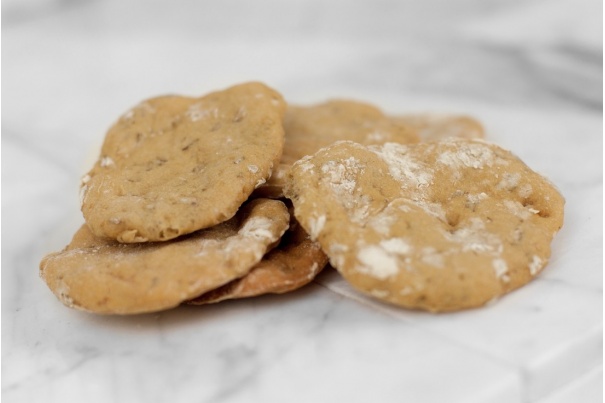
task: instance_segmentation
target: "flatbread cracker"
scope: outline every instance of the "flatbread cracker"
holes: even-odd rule
[[[543,269],[549,259],[551,239],[563,224],[564,199],[550,182],[529,168],[513,154],[495,145],[476,140],[451,139],[446,141],[405,145],[390,143],[380,146],[365,146],[350,142],[339,142],[295,163],[288,174],[285,194],[293,203],[297,219],[328,255],[331,263],[353,287],[371,296],[400,306],[435,311],[450,311],[480,306],[529,282]]]
[[[110,238],[126,243],[169,240],[188,233],[215,225],[231,218],[256,187],[264,183],[281,157],[284,140],[282,120],[286,104],[277,92],[260,83],[245,83],[198,98],[166,96],[145,101],[121,117],[108,132],[98,160],[92,170],[83,178],[81,191],[82,211],[90,229],[97,237]]]
[[[48,255],[40,262],[40,274],[54,294],[67,306],[91,312],[105,314],[130,314],[159,311],[170,308],[245,275],[262,259],[268,248],[277,243],[289,225],[289,213],[283,202],[266,199],[256,199],[247,204],[231,219],[216,226],[171,241],[139,244],[124,244],[95,237],[86,225],[82,226],[68,246],[62,251]]]

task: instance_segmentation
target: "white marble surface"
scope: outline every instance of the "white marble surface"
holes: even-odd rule
[[[171,1],[119,1],[13,0],[2,2],[2,399],[7,402],[360,402],[562,403],[602,401],[603,170],[602,95],[602,3],[598,0],[500,0],[258,1],[230,0],[219,2]],[[329,97],[353,97],[371,101],[390,112],[434,111],[470,113],[485,122],[489,139],[512,150],[533,168],[552,179],[567,199],[565,225],[554,241],[551,263],[534,282],[484,309],[437,315],[392,308],[358,295],[333,271],[299,292],[203,307],[183,307],[162,313],[129,317],[100,317],[64,308],[38,277],[38,262],[45,253],[63,247],[81,222],[77,198],[79,177],[87,170],[111,121],[141,99],[163,93],[199,94],[250,79],[262,80],[280,90],[291,102],[317,102]]]

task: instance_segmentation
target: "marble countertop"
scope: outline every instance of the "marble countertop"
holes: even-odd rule
[[[376,402],[553,403],[602,401],[603,264],[602,3],[598,0],[533,0],[291,1],[128,1],[7,0],[2,3],[2,394],[4,402]],[[367,100],[392,113],[428,111],[472,114],[485,124],[488,139],[510,149],[535,170],[551,178],[566,198],[566,223],[554,241],[551,263],[532,283],[482,309],[438,315],[389,307],[357,294],[333,271],[325,272],[310,285],[294,293],[128,317],[95,316],[63,307],[38,277],[38,264],[43,254],[62,248],[82,221],[78,203],[78,182],[95,158],[106,129],[121,114],[142,99],[163,93],[200,94],[251,79],[268,82],[293,103],[311,103],[338,96]]]

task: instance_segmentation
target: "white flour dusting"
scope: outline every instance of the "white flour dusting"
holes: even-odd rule
[[[452,168],[458,169],[463,167],[467,167],[477,169],[481,169],[485,166],[492,166],[495,162],[495,154],[487,145],[479,142],[474,142],[462,143],[458,142],[457,150],[453,151],[445,151],[440,154],[437,160],[437,162]]]
[[[413,159],[409,154],[409,147],[395,143],[387,143],[381,146],[369,146],[368,148],[382,159],[388,166],[390,175],[404,186],[411,186],[417,188],[424,188],[429,186],[433,177],[433,172],[431,168],[422,162]]]
[[[508,275],[508,267],[506,262],[502,259],[493,259],[492,264],[496,277],[500,279],[505,282],[511,281]]]
[[[532,208],[527,208],[517,201],[511,200],[506,200],[502,203],[508,210],[509,212],[522,220],[526,220],[535,214],[539,213],[539,211]]]
[[[394,255],[389,253],[379,246],[366,246],[359,251],[357,257],[358,261],[362,264],[357,266],[357,270],[363,273],[382,280],[386,279],[395,275],[399,272],[399,267],[397,259]]]
[[[533,255],[532,260],[529,265],[529,270],[531,275],[533,276],[537,275],[540,270],[543,266],[544,262],[539,256],[535,255]]]
[[[519,173],[504,173],[500,182],[496,185],[496,189],[501,190],[511,190],[518,186],[519,182],[520,182],[521,176]]]
[[[115,165],[115,163],[111,157],[103,157],[100,162],[100,166],[103,167],[107,167]]]
[[[341,161],[333,160],[324,163],[321,168],[323,175],[322,179],[332,193],[347,210],[352,221],[358,223],[362,223],[367,218],[371,201],[368,195],[360,195],[357,186],[357,178],[364,173],[365,167],[360,161],[353,157],[350,157]]]
[[[219,112],[217,107],[207,107],[202,104],[204,103],[196,103],[191,105],[185,113],[188,118],[193,122],[199,121],[203,119],[212,118],[219,118]]]
[[[469,222],[462,225],[452,233],[444,231],[444,234],[447,240],[459,244],[463,252],[472,251],[474,252],[494,254],[499,256],[503,247],[500,238],[486,230],[485,225],[482,219],[477,217],[472,217]]]
[[[310,218],[308,221],[310,230],[309,235],[312,240],[316,240],[319,235],[323,229],[324,226],[326,221],[326,215],[322,215],[316,218]]]
[[[421,249],[421,261],[426,264],[438,268],[444,268],[445,264],[443,255],[436,250],[435,248],[431,247],[426,247]]]

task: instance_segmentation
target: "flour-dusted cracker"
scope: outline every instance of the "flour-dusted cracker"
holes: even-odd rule
[[[199,231],[172,241],[135,244],[124,244],[95,237],[85,224],[75,235],[71,243],[62,251],[48,255],[40,262],[40,274],[54,294],[67,306],[101,314],[133,314],[168,309],[247,274],[252,267],[260,261],[268,249],[278,241],[289,225],[289,212],[281,201],[257,199],[245,204],[235,217],[211,228]]]
[[[437,311],[448,311],[480,306],[528,282],[542,270],[550,257],[550,242],[563,223],[564,199],[549,181],[533,171],[510,152],[482,141],[454,139],[448,141],[405,145],[390,143],[380,146],[365,146],[349,142],[339,142],[295,163],[288,175],[285,193],[293,202],[297,219],[329,256],[331,264],[358,290],[385,301],[402,306]]]
[[[425,113],[419,113],[417,114],[410,114],[393,117],[393,121],[404,125],[410,128],[416,132],[422,141],[427,141],[440,140],[453,137],[457,138],[476,139],[481,139],[485,137],[485,130],[482,124],[476,119],[470,116],[449,114]]]
[[[348,140],[367,145],[374,144],[382,144],[386,142],[411,143],[419,141],[415,132],[405,125],[394,121],[377,108],[369,104],[350,100],[332,100],[312,106],[288,106],[284,120],[284,126],[286,138],[282,160],[285,164],[290,164],[307,155],[313,154],[320,149],[340,140]]]
[[[285,174],[292,164],[304,156],[313,154],[322,148],[328,146],[337,141],[348,140],[367,145],[394,142],[405,144],[418,142],[419,138],[414,129],[404,123],[387,116],[375,106],[357,101],[336,99],[310,106],[289,106],[284,119],[285,143],[281,163],[274,169],[273,174],[266,184],[260,187],[256,192],[259,196],[277,198],[283,196],[283,189]]]
[[[206,293],[188,302],[190,304],[198,305],[219,302],[224,300],[244,298],[272,293],[279,294],[293,291],[302,287],[310,282],[321,272],[328,262],[328,258],[317,242],[312,241],[302,227],[293,218],[290,229],[284,235],[279,245],[266,254],[261,261],[245,276]]]
[[[256,187],[264,183],[281,156],[284,139],[282,120],[286,104],[277,92],[260,83],[245,83],[198,98],[167,96],[149,99],[122,116],[108,131],[99,159],[91,171],[83,178],[81,192],[82,210],[89,228],[96,236],[115,239],[121,242],[163,241],[217,224],[231,218]]]

